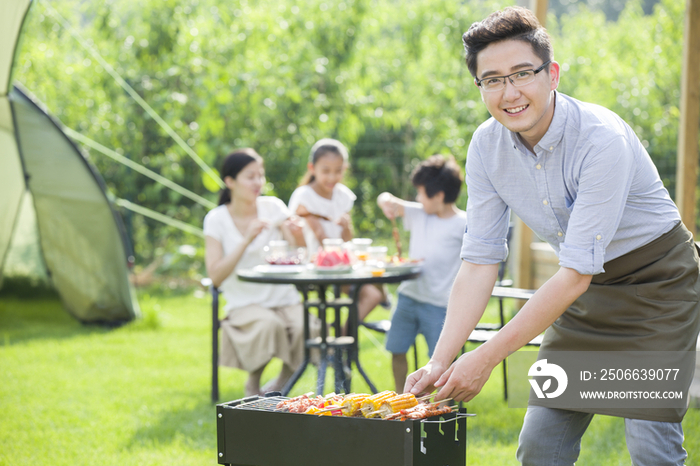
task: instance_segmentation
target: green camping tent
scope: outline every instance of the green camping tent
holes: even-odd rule
[[[127,252],[129,248],[121,219],[107,198],[104,184],[98,173],[63,132],[60,126],[26,91],[17,86],[11,86],[11,69],[23,20],[29,8],[29,0],[1,0],[0,5],[0,128],[0,289],[13,275],[48,281],[56,290],[68,311],[82,322],[121,322],[133,319],[138,313],[138,306],[128,279]]]

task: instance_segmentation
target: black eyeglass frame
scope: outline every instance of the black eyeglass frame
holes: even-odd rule
[[[550,63],[551,65],[552,60],[548,60],[539,67],[535,69],[520,70],[505,76],[488,76],[482,79],[475,78],[475,84],[479,87],[486,92],[490,92],[482,87],[482,82],[488,79],[503,79],[503,89],[505,89],[506,83],[505,79],[509,80],[513,86],[519,87],[510,77],[524,71],[533,71],[535,76],[540,72],[546,68]],[[494,89],[493,92],[497,91],[502,89]],[[531,84],[531,82],[528,83],[523,85]]]

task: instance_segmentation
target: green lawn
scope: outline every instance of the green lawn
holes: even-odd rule
[[[57,301],[49,298],[28,300],[0,297],[0,465],[37,465],[68,466],[100,464],[126,466],[163,465],[216,465],[216,431],[213,405],[209,402],[210,324],[209,298],[200,291],[183,295],[149,294],[142,290],[138,295],[145,318],[115,330],[82,325],[70,317]],[[508,408],[502,397],[502,377],[499,367],[478,397],[467,408],[478,416],[469,420],[467,465],[516,465],[514,455],[524,410]],[[630,465],[624,442],[624,425],[622,419],[599,417],[595,418],[584,439],[579,465]],[[379,389],[393,388],[389,357],[381,345],[384,337],[364,331],[360,336],[361,362]],[[700,416],[694,408],[685,418],[686,447],[690,455],[688,465],[700,465]],[[233,400],[243,396],[244,372],[221,368],[221,401]],[[313,390],[316,384],[312,369],[307,371],[292,393],[298,394]],[[366,391],[367,387],[357,374],[353,379],[353,391]],[[273,364],[263,379],[272,378],[279,365]],[[370,318],[386,318],[386,312],[377,310]],[[332,371],[328,371],[327,392],[332,390]],[[427,359],[424,345],[420,345],[422,363]]]

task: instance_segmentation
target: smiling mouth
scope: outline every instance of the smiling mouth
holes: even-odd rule
[[[529,105],[525,105],[523,106],[513,108],[505,109],[504,110],[505,112],[511,114],[515,114],[520,112],[526,109]]]

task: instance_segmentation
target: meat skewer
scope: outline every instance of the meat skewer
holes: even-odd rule
[[[424,404],[420,404],[411,408],[399,411],[388,416],[384,419],[393,420],[408,420],[421,419],[444,414],[452,412],[454,407],[448,406],[439,407],[440,402],[436,403]]]

